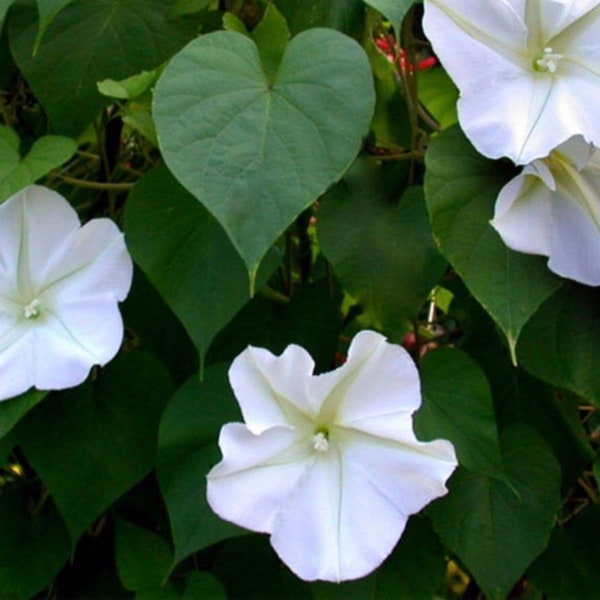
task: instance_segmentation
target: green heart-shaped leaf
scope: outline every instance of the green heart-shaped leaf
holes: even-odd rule
[[[598,581],[597,566],[600,562],[600,513],[600,509],[597,504],[591,504],[575,515],[573,519],[568,521],[566,527],[556,526],[547,549],[536,561],[528,573],[530,579],[539,590],[544,592],[551,600],[595,600],[598,596]]]
[[[5,600],[28,600],[50,584],[58,571],[69,560],[70,544],[68,532],[56,509],[51,501],[32,512],[28,502],[31,491],[19,482],[7,483],[3,480],[0,496],[0,519],[2,519],[2,534],[0,538],[0,595]]]
[[[132,591],[143,590],[151,590],[159,587],[167,576],[172,562],[172,553],[166,541],[155,532],[138,526],[118,517],[115,521],[115,561],[120,580],[125,588]]]
[[[463,279],[469,289],[501,328],[507,337],[513,358],[518,338],[522,328],[539,307],[561,284],[562,280],[547,270],[545,258],[515,252],[507,248],[489,222],[493,215],[494,204],[500,190],[513,172],[502,168],[502,163],[486,159],[477,153],[458,127],[452,127],[432,141],[426,156],[425,194],[435,237],[443,253]]]
[[[201,201],[223,226],[245,263],[252,278],[261,259],[272,244],[302,210],[308,206],[345,172],[357,153],[373,112],[374,97],[372,76],[365,53],[357,43],[333,30],[313,29],[299,34],[288,45],[278,70],[271,80],[265,74],[256,44],[246,36],[232,31],[210,33],[193,41],[171,60],[156,86],[154,112],[160,146],[167,164],[180,182]]]
[[[97,82],[107,78],[119,80],[160,65],[196,35],[195,20],[166,18],[174,0],[77,0],[72,2],[44,2],[41,27],[46,27],[40,43],[38,25],[38,12],[34,2],[17,3],[13,8],[9,22],[9,41],[14,58],[37,98],[46,110],[54,130],[62,134],[78,136],[99,110],[111,102],[97,91]]]
[[[141,352],[131,352],[114,359],[97,380],[54,395],[50,401],[44,402],[28,413],[15,429],[16,438],[31,463],[51,492],[58,509],[64,519],[73,541],[118,498],[140,480],[154,467],[158,426],[159,420],[167,400],[172,394],[173,386],[168,374],[160,362],[151,356]]]
[[[48,392],[37,390],[32,388],[23,394],[0,403],[0,439],[4,438],[23,417],[35,406],[44,399]]]
[[[36,51],[40,44],[45,32],[51,23],[58,14],[61,11],[69,4],[75,0],[37,0],[37,4],[39,16],[39,26],[35,46]]]
[[[599,290],[569,282],[544,303],[524,329],[519,346],[518,356],[524,367],[536,376],[556,386],[570,390],[600,407],[600,370],[596,367],[600,350],[600,295]]]
[[[421,365],[424,402],[422,408],[415,414],[415,427],[420,439],[432,440],[438,438],[449,439],[454,445],[461,465],[474,471],[483,473],[497,475],[501,468],[500,447],[491,392],[486,377],[476,362],[465,353],[452,348],[442,348],[425,355]]]
[[[26,157],[21,157],[19,150],[20,142],[19,138],[15,131],[9,127],[0,124],[0,202],[31,184],[54,168],[67,161],[77,150],[77,145],[75,141],[69,138],[51,135],[38,138],[33,144]]]
[[[203,383],[193,378],[177,390],[165,411],[160,425],[157,470],[160,486],[169,514],[174,545],[174,566],[190,554],[226,538],[244,533],[244,530],[222,520],[211,510],[206,499],[206,474],[219,459],[217,440],[221,426],[227,422],[241,420],[238,407],[227,379],[227,374],[223,364],[206,368]]]
[[[339,184],[324,197],[318,212],[318,236],[323,253],[331,263],[344,289],[361,304],[364,320],[400,340],[416,317],[432,289],[443,274],[446,264],[435,246],[421,187],[410,187],[396,203],[397,196],[398,170],[389,165],[379,166],[369,159],[359,159]]]
[[[455,473],[450,482],[448,496],[434,503],[429,511],[433,518],[435,528],[445,544],[454,551],[474,576],[487,597],[493,600],[505,599],[512,587],[535,557],[546,547],[553,525],[556,511],[560,503],[560,468],[554,456],[540,437],[526,425],[513,425],[504,430],[500,438],[506,481],[460,469]]]
[[[212,216],[173,177],[166,168],[158,168],[148,173],[137,183],[128,200],[125,216],[125,230],[128,246],[133,256],[169,306],[182,322],[200,353],[202,361],[212,339],[219,331],[249,299],[247,276],[242,262],[222,229]],[[269,260],[264,270],[269,275],[276,266]],[[259,283],[264,280],[262,268]]]

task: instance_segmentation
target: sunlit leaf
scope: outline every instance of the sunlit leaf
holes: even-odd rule
[[[418,74],[418,92],[419,98],[427,110],[439,124],[443,128],[447,128],[457,123],[458,118],[456,106],[459,94],[457,89],[448,75],[442,68],[435,68],[423,71]]]

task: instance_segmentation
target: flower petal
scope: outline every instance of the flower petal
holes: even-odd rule
[[[301,347],[290,344],[279,357],[264,349],[249,347],[234,360],[229,371],[229,379],[249,430],[255,434],[259,434],[269,428],[276,426],[300,426],[317,413],[320,403],[320,398],[309,393],[308,386],[314,367],[314,362],[308,353]]]
[[[207,498],[210,506],[221,518],[251,530],[261,532],[271,532],[276,515],[282,504],[289,495],[299,479],[314,459],[315,453],[310,443],[310,436],[301,436],[287,428],[276,427],[265,431],[259,436],[252,434],[243,424],[229,423],[222,428],[219,440],[219,445],[223,454],[223,460],[214,467],[207,476]]]
[[[571,0],[567,2],[563,0],[553,0],[552,4],[555,8],[553,12],[549,10],[546,18],[547,26],[553,29],[550,43],[562,48],[582,45],[597,48],[597,28],[600,17],[600,0]]]
[[[103,366],[115,356],[121,345],[123,338],[123,320],[113,297],[107,294],[104,298],[100,297],[80,300],[76,299],[62,303],[48,310],[56,320],[64,332],[67,339],[71,339],[73,344],[85,350],[90,359],[93,357],[94,362],[89,364],[88,368],[95,364]]]
[[[125,245],[123,235],[110,219],[93,219],[78,230],[68,251],[68,255],[63,257],[61,261],[52,261],[45,273],[43,289],[39,292],[54,303],[60,303],[74,298],[83,299],[99,297],[110,298],[115,302],[123,300],[127,295],[131,285],[133,274],[133,263]]]
[[[26,391],[34,385],[34,378],[30,358],[33,345],[32,341],[29,337],[28,331],[19,326],[16,320],[4,314],[0,314],[0,401],[16,396]]]
[[[551,150],[579,131],[556,117],[566,109],[563,103],[562,86],[560,80],[542,73],[515,72],[509,76],[481,83],[479,89],[463,95],[458,102],[459,119],[464,132],[479,152],[488,157],[493,158],[507,157],[517,164],[526,164],[538,158],[547,156]],[[515,97],[519,97],[519,102],[515,102]]]
[[[0,399],[8,398],[33,386],[43,389],[62,389],[82,383],[95,363],[103,365],[114,357],[120,346],[123,335],[123,323],[116,303],[125,297],[131,284],[133,265],[118,228],[109,219],[98,219],[81,228],[77,214],[65,199],[55,192],[40,186],[30,186],[0,205],[0,362]]]
[[[354,337],[349,349],[347,362],[337,369],[314,378],[310,383],[313,395],[326,398],[319,414],[319,422],[346,425],[377,415],[412,414],[421,404],[420,384],[417,369],[409,355],[401,346],[388,343],[384,336],[372,331],[362,331]]]
[[[548,265],[550,269],[560,275],[587,285],[600,286],[600,151],[596,151],[589,163],[580,173],[573,169],[570,177],[560,178],[557,192],[554,196],[552,205],[553,215],[552,247],[549,253],[550,258]]]
[[[79,343],[52,315],[44,314],[42,327],[37,323],[19,322],[0,339],[0,401],[24,392],[31,387],[46,390],[59,390],[78,385],[86,379],[92,366],[100,363],[100,359]]]
[[[561,224],[554,229],[548,267],[557,274],[590,286],[600,286],[600,232],[595,226],[593,222],[578,206],[571,202],[563,202],[553,206],[555,223]]]
[[[517,251],[534,254],[549,255],[551,247],[552,222],[551,191],[543,181],[531,173],[521,173],[506,184],[502,189],[497,199],[494,218],[491,223],[508,247]]]
[[[501,72],[516,67],[521,69],[528,65],[526,54],[528,33],[524,20],[523,8],[522,1],[516,7],[514,2],[499,0],[492,2],[481,2],[481,0],[426,0],[423,25],[426,34],[443,65],[463,94],[477,88],[485,78],[489,81],[496,79]]]
[[[518,251],[549,256],[548,268],[560,275],[588,285],[600,285],[600,150],[592,151],[590,146],[580,136],[576,136],[557,148],[548,159],[540,160],[525,167],[522,173],[508,183],[501,191],[496,204],[495,217],[491,223],[509,247]],[[587,164],[582,164],[587,156]]]
[[[73,237],[81,226],[75,210],[57,193],[42,186],[31,185],[10,198],[0,205],[0,223],[2,223],[2,234],[0,238],[0,259],[2,282],[0,289],[4,290],[7,284],[14,291],[14,282],[18,280],[21,294],[29,297],[44,278],[46,267],[54,261],[60,262],[68,253]]]
[[[589,13],[599,4],[599,0],[527,0],[526,22],[531,31],[539,32],[539,37],[535,41],[538,48],[544,45],[555,47],[559,42],[556,36],[561,37],[563,32],[570,27],[576,26],[577,22],[591,16]]]
[[[600,113],[593,109],[600,89],[600,45],[597,41],[600,34],[600,0],[585,0],[578,2],[563,0],[497,0],[485,3],[474,0],[425,0],[424,28],[440,60],[461,92],[458,104],[459,121],[467,136],[480,153],[491,158],[508,157],[518,164],[526,164],[549,155],[551,151],[574,135],[583,135],[588,140],[600,146]],[[547,50],[553,66],[542,73],[536,66]]]
[[[311,469],[306,471],[278,515],[274,526],[271,543],[282,560],[301,578],[309,581],[319,579],[336,582],[362,577],[377,568],[393,550],[405,527],[408,516],[418,511],[433,499],[446,493],[444,483],[456,466],[456,462],[451,444],[439,441],[428,445],[429,456],[424,452],[407,453],[397,445],[389,443],[373,443],[372,437],[349,434],[347,438],[331,444],[329,451],[321,455]],[[442,458],[435,456],[437,449]]]

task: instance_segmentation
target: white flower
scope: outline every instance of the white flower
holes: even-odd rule
[[[127,295],[132,279],[132,261],[125,247],[123,236],[110,219],[94,219],[82,227],[75,211],[62,196],[44,187],[32,185],[0,204],[0,400],[20,394],[33,386],[43,390],[63,389],[82,383],[94,364],[104,364],[114,357],[120,346],[123,334],[123,324],[117,305]]]
[[[459,119],[463,130],[480,153],[491,158],[508,157],[518,164],[525,164],[548,155],[556,147],[575,135],[583,135],[587,141],[600,147],[600,112],[597,107],[600,90],[600,0],[425,0],[424,29],[443,65],[462,93],[458,104]]]
[[[457,465],[453,445],[444,439],[426,443],[417,441],[412,428],[412,414],[420,405],[420,385],[416,366],[403,348],[387,343],[381,335],[366,330],[355,337],[350,347],[347,362],[337,370],[317,376],[313,375],[314,362],[304,349],[292,344],[278,357],[263,349],[249,347],[235,359],[228,374],[246,423],[229,423],[222,428],[219,441],[224,459],[209,472],[207,493],[210,506],[220,517],[253,531],[271,533],[271,543],[280,558],[302,579],[338,581],[362,577],[380,565],[397,543],[411,514],[416,513],[432,500],[448,492],[444,484]]]
[[[589,285],[600,286],[600,151],[584,141],[582,137],[577,136],[560,146],[548,158],[537,160],[524,167],[520,174],[505,185],[497,199],[494,218],[491,223],[509,247],[520,252],[549,256],[548,266],[551,270],[564,277]]]

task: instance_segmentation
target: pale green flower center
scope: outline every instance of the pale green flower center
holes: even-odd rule
[[[23,314],[26,319],[35,319],[39,317],[42,309],[42,304],[40,300],[36,298],[26,305],[23,310]]]
[[[558,64],[564,55],[559,53],[555,53],[551,47],[546,47],[543,51],[542,55],[534,61],[534,69],[540,72],[548,72],[552,74],[556,73],[558,68]]]
[[[319,427],[315,433],[312,437],[313,447],[317,452],[327,452],[329,448],[329,432],[327,428],[323,427]]]

